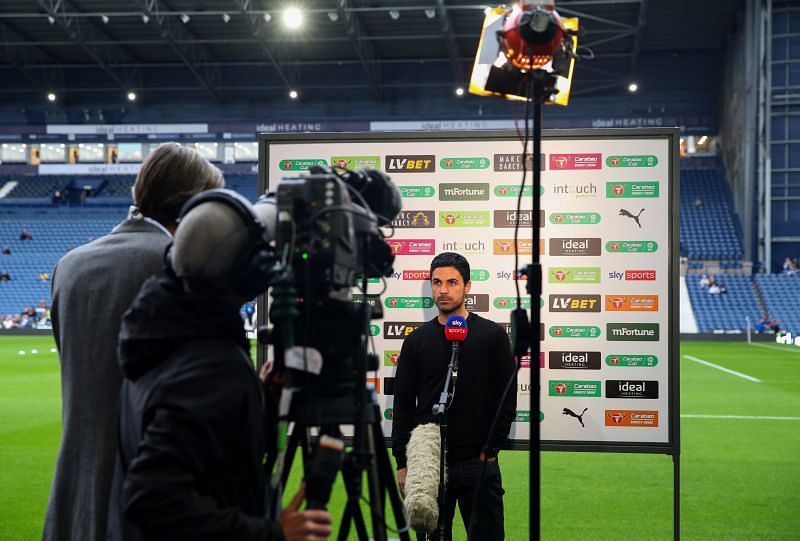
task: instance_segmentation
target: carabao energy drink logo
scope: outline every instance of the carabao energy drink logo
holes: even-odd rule
[[[331,164],[340,168],[347,169],[353,169],[366,168],[381,169],[381,160],[380,156],[333,156],[331,159]]]

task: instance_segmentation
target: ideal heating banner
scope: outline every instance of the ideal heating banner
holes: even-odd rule
[[[520,359],[517,415],[510,434],[511,442],[524,447],[529,437],[529,422],[540,422],[542,445],[661,452],[676,445],[677,423],[677,286],[678,130],[601,130],[545,131],[542,147],[541,213],[532,214],[532,162],[529,148],[524,158],[521,143],[514,132],[261,135],[261,185],[273,189],[282,177],[296,176],[316,164],[385,169],[402,194],[403,210],[394,222],[394,234],[386,240],[395,255],[394,269],[380,298],[385,319],[372,322],[373,341],[382,365],[370,378],[377,391],[384,418],[384,434],[390,435],[394,380],[404,337],[436,314],[429,283],[429,264],[436,254],[452,250],[465,256],[471,264],[472,289],[466,300],[468,309],[509,329],[510,311],[516,307],[514,254],[518,252],[521,266],[529,261],[534,250],[541,254],[543,293],[532,307],[529,296],[522,299],[524,309],[541,309],[540,356]],[[531,370],[541,371],[541,410],[531,412]],[[531,226],[538,225],[542,242],[533,247]],[[523,159],[528,160],[527,183],[521,188]],[[371,283],[368,294],[379,294],[384,288],[382,283]],[[514,243],[514,224],[521,224],[518,242]],[[515,209],[520,190],[523,196],[521,210]]]

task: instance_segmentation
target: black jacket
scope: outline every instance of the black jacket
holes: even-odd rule
[[[496,323],[472,313],[467,319],[468,334],[460,349],[458,379],[452,404],[447,411],[447,461],[451,463],[477,458],[488,439],[490,447],[499,449],[506,439],[516,414],[516,387],[515,366],[506,332]],[[406,448],[412,429],[418,425],[436,421],[432,409],[443,389],[452,346],[445,339],[444,326],[435,318],[415,330],[404,340],[396,373],[393,408],[392,445],[398,468],[406,467]],[[513,374],[514,382],[500,409],[500,416],[490,439],[489,430],[506,384]]]
[[[121,540],[192,539],[272,540],[284,538],[278,525],[265,519],[266,477],[262,462],[267,446],[263,398],[259,382],[248,353],[250,348],[237,307],[208,298],[184,294],[178,283],[168,278],[152,278],[145,283],[122,322],[118,355],[125,378],[120,399],[120,443],[109,514],[109,539]]]

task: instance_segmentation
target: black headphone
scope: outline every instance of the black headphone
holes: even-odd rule
[[[194,195],[182,206],[176,224],[180,222],[192,209],[204,203],[217,202],[225,204],[239,216],[247,230],[248,238],[244,248],[236,258],[230,276],[230,289],[252,298],[266,290],[271,272],[276,261],[274,254],[266,239],[266,229],[252,209],[252,204],[243,195],[228,189],[212,189]],[[168,274],[179,278],[172,269],[171,255],[172,243],[165,252],[165,263]],[[191,287],[203,289],[205,285],[197,281],[191,281]]]

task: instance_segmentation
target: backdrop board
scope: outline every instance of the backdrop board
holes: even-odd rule
[[[403,209],[387,242],[397,258],[381,299],[385,319],[373,322],[374,345],[383,365],[371,376],[385,417],[384,434],[390,435],[395,372],[403,339],[415,328],[436,315],[429,284],[429,263],[436,253],[455,250],[469,259],[472,270],[468,309],[509,328],[510,310],[515,307],[514,252],[519,251],[520,265],[531,260],[533,224],[540,226],[543,294],[534,308],[542,308],[541,357],[522,359],[517,392],[518,406],[510,437],[512,447],[527,448],[530,422],[540,422],[542,449],[665,453],[676,455],[679,451],[678,243],[679,129],[544,130],[540,216],[532,216],[532,176],[529,171],[520,214],[515,211],[522,178],[522,143],[515,132],[497,132],[321,134],[262,134],[259,139],[259,190],[274,189],[281,178],[300,175],[312,164],[336,164],[353,169],[372,167],[388,171],[403,196]],[[530,414],[530,370],[541,370],[541,411]],[[513,226],[518,218],[522,227],[515,247]],[[374,282],[367,294],[378,294],[385,286]],[[530,298],[523,298],[523,307],[530,308]]]

